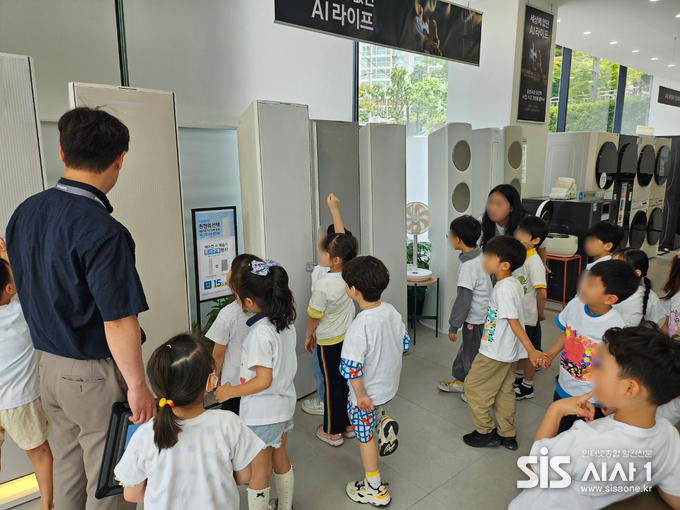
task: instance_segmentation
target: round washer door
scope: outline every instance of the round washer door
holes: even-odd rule
[[[657,155],[655,170],[654,175],[655,182],[657,185],[661,185],[665,184],[669,175],[670,171],[670,150],[668,146],[662,146]]]
[[[647,216],[645,211],[639,210],[634,215],[630,223],[629,240],[629,245],[631,248],[640,249],[645,241],[647,233]]]
[[[635,178],[638,160],[637,155],[637,146],[632,143],[627,143],[620,149],[618,162],[619,168],[619,175],[622,181],[633,181]]]
[[[539,207],[535,215],[545,221],[549,226],[550,224],[554,213],[555,205],[551,200],[547,200],[542,202]]]
[[[616,145],[611,142],[605,142],[601,147],[596,161],[595,178],[600,189],[609,189],[615,182],[618,169],[618,151]]]
[[[659,243],[662,234],[663,224],[663,213],[662,208],[656,207],[650,211],[648,219],[647,230],[647,243],[653,246]]]
[[[654,147],[650,145],[645,145],[642,150],[638,161],[637,176],[638,182],[643,188],[649,185],[653,179],[656,160]]]

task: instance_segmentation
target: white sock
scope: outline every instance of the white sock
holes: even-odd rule
[[[276,487],[278,499],[278,510],[291,510],[292,508],[294,488],[294,474],[292,464],[289,472],[281,475],[274,473]]]
[[[529,388],[533,387],[533,378],[532,380],[528,380],[525,376],[525,378],[523,378],[522,385]]]
[[[254,490],[247,487],[248,502],[248,506],[249,510],[268,510],[269,502],[269,498],[270,488],[269,487],[259,490]]]
[[[380,471],[376,470],[375,472],[370,473],[366,472],[366,480],[370,487],[374,490],[379,490],[381,485],[382,485]]]

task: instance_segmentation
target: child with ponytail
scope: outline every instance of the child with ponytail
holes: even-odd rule
[[[662,288],[665,294],[662,299],[662,303],[664,310],[664,314],[667,318],[663,328],[664,332],[667,332],[670,336],[674,338],[679,334],[680,324],[680,251],[673,259],[667,280]]]
[[[657,295],[652,289],[651,282],[647,276],[649,268],[649,260],[647,254],[642,250],[631,248],[626,248],[612,255],[614,259],[623,260],[631,265],[640,279],[640,284],[636,292],[627,299],[619,303],[614,304],[613,307],[623,319],[627,327],[631,327],[639,325],[643,320],[658,323],[664,315],[663,308]]]
[[[235,414],[218,411],[206,411],[203,406],[204,396],[215,388],[217,380],[214,370],[214,362],[204,343],[187,334],[181,334],[174,337],[154,351],[147,365],[147,374],[154,393],[160,398],[158,414],[134,433],[122,458],[113,472],[124,487],[124,498],[131,502],[143,502],[146,510],[165,510],[193,508],[216,508],[234,510],[239,508],[238,484],[248,483],[251,472],[250,465],[263,447],[263,443]]]
[[[349,392],[347,382],[340,372],[340,362],[344,336],[355,315],[355,307],[345,290],[345,283],[342,277],[342,269],[345,264],[356,257],[358,252],[358,240],[350,234],[330,234],[323,241],[319,250],[319,265],[330,268],[330,272],[318,281],[312,294],[307,311],[309,316],[305,342],[305,348],[308,353],[317,355],[324,379],[324,422],[317,429],[316,434],[319,439],[335,447],[342,446],[345,437],[351,438],[355,436],[353,429],[349,424],[347,409],[347,403]]]
[[[296,399],[296,393],[293,381],[297,370],[296,335],[294,324],[296,316],[294,299],[288,284],[288,276],[285,270],[275,262],[269,260],[265,262],[253,261],[240,269],[238,274],[232,276],[233,290],[243,309],[254,314],[247,322],[250,330],[243,343],[240,384],[234,386],[227,382],[215,391],[216,400],[223,402],[233,398],[241,397],[240,415],[244,422],[263,442],[263,447],[252,463],[252,474],[248,490],[248,506],[250,510],[292,510],[294,476],[292,467],[286,453],[286,443],[287,433],[292,430]],[[269,501],[270,490],[269,483],[273,467],[278,499]]]

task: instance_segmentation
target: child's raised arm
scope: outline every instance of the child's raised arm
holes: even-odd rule
[[[327,204],[329,208],[333,218],[335,232],[338,234],[345,233],[344,225],[341,218],[339,210],[340,201],[332,192],[327,198]]]

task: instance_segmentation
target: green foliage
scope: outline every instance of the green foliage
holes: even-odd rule
[[[359,121],[364,123],[369,122],[371,117],[379,116],[381,104],[385,102],[385,91],[379,83],[372,85],[360,84],[359,89]]]
[[[594,102],[576,103],[569,103],[567,107],[566,131],[605,131],[612,132],[613,124],[615,103],[614,99],[607,99]]]
[[[406,69],[400,66],[396,66],[391,69],[390,77],[391,83],[386,92],[386,97],[388,108],[388,116],[395,124],[403,124],[405,119],[408,115],[412,100],[412,86]]]
[[[635,134],[637,125],[647,125],[650,102],[649,96],[629,96],[625,98],[622,120],[621,133],[624,134]]]
[[[430,242],[418,242],[418,268],[423,269],[429,269],[430,267],[431,253],[432,247]],[[407,239],[407,263],[413,263],[413,239]]]
[[[208,332],[221,310],[235,300],[233,295],[226,297],[213,300],[213,305],[207,316],[208,320],[200,331],[199,329],[197,321],[192,321],[192,330],[195,332],[200,332],[201,337],[208,347],[211,352],[215,344],[205,337],[205,332]]]
[[[558,107],[556,106],[550,106],[549,113],[549,132],[553,133],[556,132],[556,128],[557,114]]]

